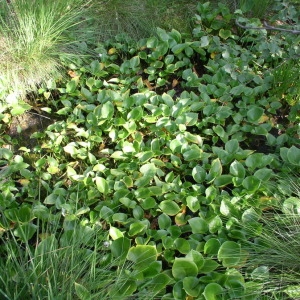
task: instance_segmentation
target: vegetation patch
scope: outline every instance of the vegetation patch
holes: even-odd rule
[[[259,19],[246,16],[241,9],[233,13],[224,3],[217,6],[205,3],[197,6],[192,33],[189,37],[174,29],[167,31],[158,27],[155,35],[133,42],[120,36],[93,46],[91,58],[63,61],[66,71],[64,77],[54,77],[39,87],[34,104],[27,101],[22,102],[13,94],[3,98],[0,115],[2,130],[0,157],[0,227],[3,244],[0,250],[5,259],[0,274],[0,290],[5,299],[32,297],[55,297],[63,291],[67,298],[91,299],[111,295],[107,299],[269,299],[280,296],[282,300],[298,297],[299,271],[291,265],[273,264],[275,257],[287,258],[291,253],[281,245],[283,240],[288,246],[292,233],[291,249],[297,249],[297,218],[299,202],[298,178],[300,162],[299,123],[299,36],[287,31],[271,32],[264,29],[247,29],[239,27],[236,22],[252,28],[264,27]],[[12,115],[19,115],[33,108],[54,122],[33,133],[34,145],[30,147],[24,144],[16,151],[8,145],[16,147],[14,137],[7,130]],[[279,14],[273,13],[270,17],[296,23],[297,14],[276,0],[275,7],[282,7]],[[274,256],[268,256],[270,248],[274,249]],[[273,224],[279,229],[272,233]],[[293,269],[292,277],[285,276]]]

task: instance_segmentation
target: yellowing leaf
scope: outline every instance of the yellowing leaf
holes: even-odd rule
[[[260,123],[265,123],[268,119],[269,121],[269,117],[265,115],[262,115],[258,122],[258,123],[262,124]]]
[[[29,184],[29,180],[27,179],[19,179],[18,182],[23,186],[27,186]]]
[[[110,48],[108,52],[109,55],[112,55],[116,53],[117,52],[116,48]]]
[[[214,59],[217,54],[216,52],[212,52],[210,55],[211,59]]]

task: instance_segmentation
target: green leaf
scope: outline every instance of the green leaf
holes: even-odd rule
[[[223,293],[223,289],[219,284],[215,283],[210,283],[208,284],[207,284],[204,290],[203,294],[206,300],[215,300],[219,299],[219,297],[217,297]]]
[[[73,142],[68,144],[63,148],[65,152],[70,154],[73,157],[75,157],[78,152],[77,148],[76,148],[74,143]]]
[[[104,178],[100,177],[96,177],[95,180],[97,188],[100,193],[107,194],[109,190],[109,187],[107,182]]]
[[[151,263],[146,270],[143,271],[143,276],[146,278],[152,278],[158,274],[162,271],[162,262],[160,261],[155,261]]]
[[[113,299],[123,299],[128,297],[126,296],[130,296],[136,291],[137,287],[137,284],[135,279],[128,278],[128,279],[121,280],[117,281],[116,286],[115,284],[114,289],[110,290],[110,297]]]
[[[140,188],[149,185],[150,182],[153,176],[143,176],[139,178],[134,182],[134,185]],[[149,195],[150,197],[150,193],[149,191]]]
[[[153,177],[155,176],[157,169],[157,168],[154,163],[149,163],[144,165],[140,168],[140,172],[145,176],[148,176],[152,178]]]
[[[247,111],[247,116],[249,121],[251,122],[255,122],[259,121],[259,120],[262,116],[264,113],[264,109],[263,109],[260,107],[255,106],[255,107],[252,108]]]
[[[235,154],[239,149],[239,142],[235,139],[233,139],[225,143],[225,149],[228,153],[233,154]]]
[[[100,218],[105,220],[108,221],[109,221],[110,218],[113,214],[114,213],[113,210],[106,206],[103,206],[100,211]]]
[[[255,177],[262,181],[267,181],[271,178],[273,171],[271,169],[263,168],[264,169],[257,170],[254,174]]]
[[[80,300],[89,300],[91,299],[91,295],[89,291],[82,285],[78,283],[75,282],[75,290],[76,294]]]
[[[139,221],[136,221],[130,225],[129,230],[128,232],[129,236],[135,236],[142,233],[143,232],[147,229],[147,226],[143,223]]]
[[[140,63],[140,59],[139,56],[135,56],[131,58],[130,61],[130,66],[133,70],[134,69],[138,67]]]
[[[215,238],[211,238],[205,243],[204,248],[204,254],[215,255],[217,255],[221,244],[219,240]]]
[[[19,209],[18,213],[18,216],[19,222],[25,223],[31,221],[32,218],[31,209],[30,207],[22,205],[23,206]]]
[[[18,226],[14,231],[14,235],[18,237],[24,242],[28,242],[33,236],[37,231],[37,226],[31,223],[25,223],[23,224]]]
[[[165,104],[171,108],[174,106],[174,101],[170,95],[165,93],[163,93],[162,98]]]
[[[171,48],[173,49],[171,49],[174,54],[177,55],[183,51],[184,49],[188,47],[188,44],[186,43],[182,44],[176,44],[176,45]]]
[[[233,267],[237,266],[241,259],[241,249],[240,245],[235,242],[231,241],[225,241],[221,246],[218,252],[218,260],[221,261],[223,266],[226,267]]]
[[[287,152],[287,158],[289,162],[295,165],[300,166],[300,149],[294,146],[292,146]]]
[[[300,213],[300,203],[299,198],[295,197],[288,197],[284,202],[282,208],[283,212],[287,215],[299,215]]]
[[[162,212],[168,215],[173,216],[177,214],[180,210],[180,208],[176,202],[174,201],[168,200],[164,200],[159,204],[159,208],[163,211]]]
[[[141,207],[145,210],[148,210],[156,207],[157,203],[156,205],[156,200],[154,198],[150,197],[149,197],[145,199],[142,199],[141,203]]]
[[[214,218],[210,220],[208,225],[209,227],[209,232],[211,233],[215,233],[220,230],[221,230],[223,223],[222,225],[222,221],[220,217],[219,216],[215,216]]]
[[[209,37],[207,36],[202,36],[200,40],[201,44],[200,43],[200,47],[207,47],[209,44]]]
[[[146,152],[141,152],[136,155],[142,164],[143,163],[147,161],[154,156],[154,153],[151,151],[144,151]]]
[[[170,217],[167,214],[163,213],[164,214],[160,214],[158,218],[158,224],[160,229],[167,229],[171,226],[172,222]]]
[[[141,119],[143,116],[143,109],[140,107],[136,107],[134,108],[128,113],[127,117],[128,121],[130,119],[137,120],[137,121]]]
[[[206,172],[204,168],[198,165],[194,167],[192,171],[192,175],[194,179],[197,183],[201,183],[205,180],[206,176]]]
[[[1,148],[0,151],[0,158],[5,158],[3,159],[10,160],[13,156],[13,152],[10,150],[6,148]]]
[[[191,250],[186,256],[187,259],[189,259],[195,263],[198,269],[198,271],[203,267],[205,262],[204,258],[201,253],[195,250]]]
[[[216,179],[214,181],[215,186],[220,187],[222,187],[232,183],[232,176],[230,175],[223,175],[216,177]]]
[[[214,178],[221,175],[222,173],[222,166],[221,162],[219,158],[218,158],[214,160],[213,159],[210,169],[209,174],[210,174],[212,178]]]
[[[16,208],[13,208],[9,209],[5,209],[4,212],[5,217],[9,220],[17,223],[18,221],[19,223],[18,209]]]
[[[171,280],[171,278],[167,275],[163,273],[161,273],[157,275],[149,282],[149,286],[151,287],[151,295],[153,296],[163,290],[168,284]]]
[[[118,259],[123,260],[125,259],[127,255],[130,248],[130,239],[129,239],[125,237],[121,237],[117,239],[113,241],[112,240],[111,246],[110,248],[113,256]]]
[[[222,28],[221,30],[220,28],[219,35],[220,37],[226,40],[227,38],[231,36],[231,32],[230,30],[226,30]]]
[[[190,249],[190,244],[186,239],[182,238],[176,238],[174,242],[174,246],[180,253],[185,254],[189,253]]]
[[[32,212],[35,217],[42,220],[47,220],[49,217],[50,216],[49,209],[45,206],[41,204],[39,204],[34,206]]]
[[[241,95],[244,91],[246,87],[245,85],[241,84],[240,85],[233,87],[230,91],[231,94],[237,96]]]
[[[183,279],[183,288],[188,295],[193,297],[197,297],[200,293],[202,289],[202,287],[199,283],[199,279],[196,277],[187,277]]]
[[[300,297],[300,285],[298,284],[296,285],[290,285],[284,289],[284,292],[292,299],[299,299]]]
[[[109,234],[113,240],[115,240],[123,237],[123,234],[118,228],[111,226],[109,230]]]
[[[133,262],[133,268],[140,271],[147,269],[148,267],[152,262],[156,261],[157,256],[157,252],[155,247],[154,246],[146,245],[138,245],[130,248],[127,257],[127,259]]]
[[[193,212],[197,212],[200,208],[200,203],[197,197],[192,196],[188,196],[186,199],[187,205],[189,209]]]
[[[203,138],[202,140],[201,136],[193,134],[190,133],[186,131],[184,134],[187,141],[193,143],[197,144],[201,146],[203,145]]]
[[[235,161],[231,163],[230,168],[230,173],[234,176],[241,178],[244,178],[245,176],[245,169],[243,165],[239,162],[235,160]]]
[[[75,92],[76,88],[77,85],[75,80],[70,80],[66,85],[66,93],[71,93]]]
[[[183,283],[180,279],[180,281],[178,281],[173,285],[172,292],[172,298],[170,299],[179,299],[181,300],[186,299],[186,295],[187,296],[183,288]]]
[[[213,271],[219,267],[220,266],[215,260],[211,259],[207,259],[205,260],[203,265],[199,271],[201,273],[209,273]]]
[[[98,60],[93,60],[90,65],[91,69],[91,73],[96,76],[98,76],[97,74],[101,72],[101,66]]]
[[[180,280],[190,276],[194,277],[197,276],[198,272],[198,269],[196,264],[192,261],[186,258],[175,258],[175,260],[172,267],[172,273],[173,277],[177,280]]]
[[[196,145],[192,145],[189,150],[183,153],[183,156],[186,161],[200,160],[199,159],[201,158],[203,150],[202,150],[198,147]]]
[[[255,192],[260,186],[260,181],[257,177],[253,176],[249,176],[245,178],[242,183],[243,187],[250,192]]]
[[[87,89],[83,87],[82,87],[80,92],[84,99],[88,100],[92,100],[93,96],[91,92]]]
[[[101,108],[101,119],[111,119],[114,113],[114,104],[113,106],[112,102],[108,101],[106,102],[105,102]]]
[[[28,110],[32,108],[29,104],[25,103],[19,103],[15,105],[14,105],[12,109],[10,111],[11,115],[14,116],[20,115],[24,113]]]
[[[188,222],[190,225],[192,229],[192,233],[194,234],[201,233],[199,234],[204,234],[208,232],[209,228],[207,222],[203,219],[199,217],[195,217],[188,220]]]
[[[266,266],[260,266],[256,268],[251,272],[251,275],[252,279],[260,281],[264,281],[268,279],[269,279],[269,268]]]

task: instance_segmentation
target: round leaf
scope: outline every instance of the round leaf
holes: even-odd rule
[[[98,189],[100,193],[107,194],[109,190],[109,187],[107,182],[104,178],[100,177],[96,177],[95,180],[97,188]]]
[[[180,280],[190,276],[194,277],[197,276],[198,272],[198,269],[196,264],[192,261],[186,258],[175,258],[175,260],[172,267],[172,275],[173,275],[175,279]]]
[[[188,221],[192,229],[192,233],[195,234],[197,233],[204,234],[208,232],[208,226],[207,222],[203,219],[199,217],[196,217],[189,220]]]
[[[218,255],[217,254],[221,245],[220,241],[218,239],[214,238],[211,238],[205,243],[204,248],[204,254],[214,255]]]
[[[254,107],[247,111],[247,116],[249,121],[251,122],[255,122],[259,121],[259,120],[262,116],[264,114],[264,110],[260,107],[254,106],[256,107]]]
[[[165,200],[160,203],[159,207],[162,211],[164,213],[171,216],[175,215],[180,211],[180,207],[178,205],[175,201],[167,200]]]
[[[200,203],[197,197],[192,196],[188,196],[186,199],[187,205],[189,209],[193,212],[197,212],[200,208]]]
[[[241,259],[241,249],[240,245],[235,242],[231,241],[225,241],[221,246],[218,252],[218,257],[219,261],[221,261],[223,266],[226,267],[232,267],[237,266]]]
[[[206,300],[215,300],[219,299],[218,295],[222,294],[223,290],[223,289],[219,284],[215,283],[209,283],[205,288],[203,294]]]
[[[140,271],[146,269],[152,262],[156,261],[157,256],[157,252],[155,247],[154,246],[146,245],[137,245],[137,246],[130,248],[127,257],[127,259],[133,262],[133,268],[138,270]]]
[[[199,279],[196,277],[187,277],[183,279],[183,288],[189,296],[196,297],[200,294],[202,287],[199,283]]]

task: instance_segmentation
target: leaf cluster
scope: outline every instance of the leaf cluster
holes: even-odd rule
[[[39,141],[34,149],[21,148],[19,155],[6,146],[14,142],[4,135],[0,152],[0,205],[3,211],[0,226],[3,238],[13,236],[16,241],[35,248],[54,241],[54,237],[39,236],[40,226],[51,224],[55,216],[57,226],[67,234],[90,230],[94,235],[99,227],[107,244],[107,259],[127,278],[114,286],[116,299],[135,297],[157,297],[163,299],[257,299],[257,293],[263,290],[265,268],[259,268],[246,272],[250,252],[248,243],[264,232],[264,212],[275,205],[280,206],[285,197],[296,196],[279,179],[299,170],[300,159],[298,113],[300,103],[291,88],[295,82],[281,86],[278,82],[277,67],[299,51],[290,35],[270,35],[262,30],[241,32],[233,26],[234,17],[251,24],[260,24],[259,19],[248,19],[239,13],[234,16],[224,4],[214,9],[207,3],[199,4],[192,38],[184,38],[179,31],[158,29],[157,36],[142,39],[137,43],[123,43],[117,40],[99,44],[94,51],[99,55],[87,63],[77,59],[67,66],[69,78],[53,80],[39,90],[39,98],[48,105],[43,109],[53,113],[59,120],[48,126],[44,132],[36,132],[32,137]],[[75,291],[80,299],[92,298],[93,290],[86,282],[76,282]],[[297,205],[296,200],[284,201],[284,207]],[[287,101],[282,92],[283,87],[293,101]],[[89,245],[89,250],[99,247]]]

